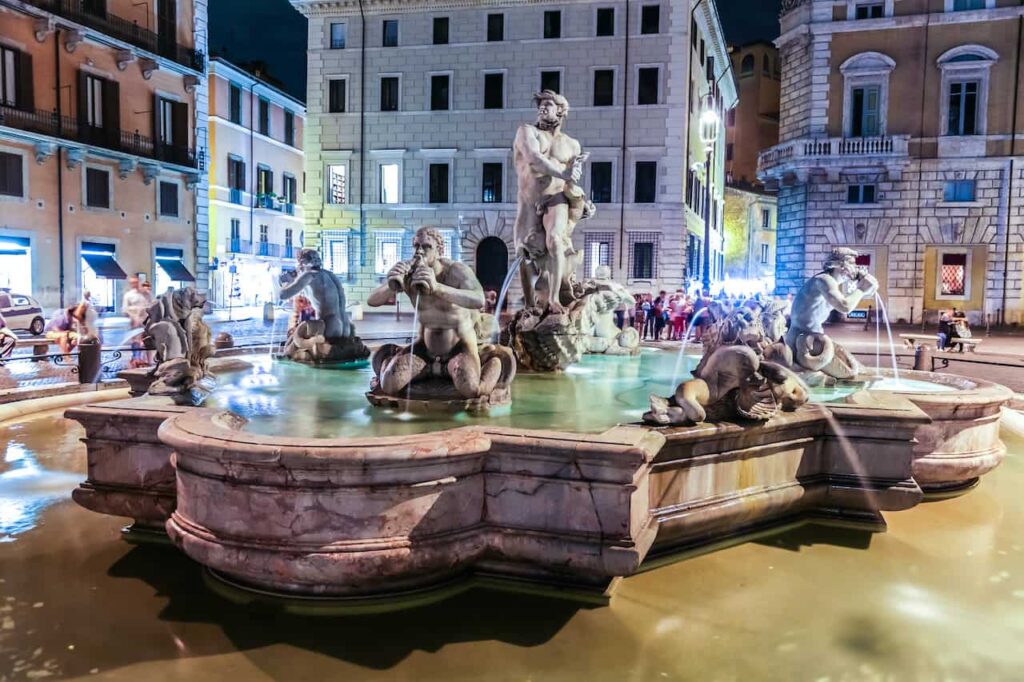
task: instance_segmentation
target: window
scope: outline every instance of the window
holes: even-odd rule
[[[729,143],[726,147],[726,161],[733,162],[734,154],[734,147],[733,143]]]
[[[761,227],[766,230],[770,229],[771,225],[771,213],[770,209],[761,209]]]
[[[260,98],[259,103],[259,133],[268,137],[271,135],[270,118],[270,104],[268,100]]]
[[[771,60],[767,54],[762,56],[762,74],[766,76],[771,76]]]
[[[379,200],[381,204],[396,204],[400,203],[400,168],[399,164],[394,163],[380,164],[380,195]]]
[[[179,188],[178,184],[174,182],[160,181],[159,186],[159,201],[158,212],[160,216],[175,218],[179,217]]]
[[[594,85],[593,106],[597,107],[614,105],[614,88],[615,74],[613,69],[598,69],[594,71]]]
[[[103,116],[103,103],[104,83],[103,79],[91,76],[85,77],[86,89],[86,123],[93,128],[103,128],[104,123]]]
[[[653,203],[656,201],[657,173],[657,163],[652,161],[638,161],[635,165],[635,174],[634,203]]]
[[[346,23],[330,23],[330,49],[344,49],[346,46]]]
[[[504,14],[489,14],[487,17],[487,42],[499,42],[504,40]]]
[[[660,5],[644,5],[641,10],[641,34],[655,34],[660,33]]]
[[[382,112],[398,111],[399,107],[399,85],[400,81],[398,77],[390,76],[380,78],[380,108]]]
[[[489,73],[484,75],[484,109],[500,109],[504,108],[504,73]]]
[[[940,252],[939,297],[967,297],[969,260],[967,252]]]
[[[347,203],[347,167],[341,163],[336,165],[329,165],[327,168],[327,203],[334,205],[344,204]]]
[[[282,192],[282,200],[285,205],[293,205],[297,203],[297,179],[293,176],[289,174],[285,174],[283,177]]]
[[[953,0],[951,11],[965,11],[982,9],[986,8],[986,0]]]
[[[760,247],[760,264],[768,264],[769,260],[770,250],[769,244],[762,243]]]
[[[242,121],[242,88],[232,83],[229,87],[229,117],[231,122],[241,125]]]
[[[651,105],[658,104],[659,96],[659,91],[660,71],[658,67],[643,67],[638,70],[638,78],[637,105]]]
[[[85,184],[86,193],[85,200],[85,205],[89,207],[107,209],[111,208],[110,191],[111,191],[110,172],[106,169],[86,167]]]
[[[595,203],[612,203],[612,162],[608,161],[596,161],[590,163],[591,169],[591,200]]]
[[[654,233],[629,233],[630,269],[630,279],[644,279],[649,280],[657,277],[657,269],[655,261],[656,246],[658,241],[658,235]]]
[[[428,203],[449,203],[449,164],[445,163],[435,164],[429,164],[429,176],[428,199]]]
[[[330,230],[321,232],[321,249],[325,268],[336,274],[347,275],[349,271],[349,242],[352,236],[345,231]]]
[[[561,37],[561,11],[557,10],[544,12],[543,31],[543,37],[546,39],[555,39]]]
[[[880,135],[880,86],[876,85],[856,87],[852,88],[851,137],[868,137]]]
[[[975,201],[976,195],[976,184],[974,179],[969,180],[954,180],[946,182],[944,193],[944,202],[971,202]]]
[[[259,240],[260,244],[269,244],[269,225],[261,224],[259,227]],[[261,251],[261,255],[266,255],[268,250],[264,248]]]
[[[884,17],[885,13],[885,2],[865,2],[859,3],[855,6],[855,11],[854,18],[858,20],[880,18]]]
[[[170,100],[163,98],[159,98],[158,106],[160,127],[158,139],[164,145],[169,146],[175,144],[175,116],[176,103]]]
[[[947,134],[951,136],[963,136],[974,135],[978,133],[978,111],[979,81],[957,81],[949,83],[948,125]]]
[[[376,247],[375,262],[375,272],[378,274],[386,274],[400,260],[402,243],[404,233],[396,231],[378,231],[374,234]]]
[[[273,171],[268,167],[260,165],[257,172],[257,192],[261,195],[268,195],[273,193]]]
[[[852,184],[848,186],[847,204],[872,204],[876,202],[876,193],[877,187],[873,184]]]
[[[25,194],[23,166],[23,157],[18,154],[0,151],[0,195],[14,197],[23,198]]]
[[[22,105],[17,95],[18,83],[18,71],[17,64],[20,53],[6,47],[0,46],[0,104],[9,106]]]
[[[752,54],[748,54],[743,57],[741,62],[740,75],[743,76],[752,75],[755,67],[755,59]]]
[[[285,228],[285,234],[284,243],[286,247],[292,247],[294,239],[294,235],[293,228]]]
[[[607,37],[615,35],[615,10],[612,6],[605,8],[598,8],[596,12],[596,37]]]
[[[294,114],[289,111],[284,111],[284,142],[290,146],[295,146],[295,135]]]
[[[433,44],[438,45],[449,44],[449,17],[435,17],[433,20]]]
[[[540,87],[541,91],[546,90],[550,90],[556,93],[560,93],[561,77],[561,71],[542,71]]]
[[[487,203],[501,203],[503,200],[503,163],[484,163],[482,166],[482,202]]]
[[[236,241],[240,239],[241,231],[241,224],[239,219],[235,218],[230,220],[230,238],[232,241]]]
[[[347,109],[347,79],[331,79],[328,83],[328,113],[345,113]]]
[[[382,47],[398,47],[398,20],[384,20],[382,27]]]
[[[227,161],[228,185],[230,189],[240,191],[245,191],[246,185],[246,174],[244,161],[238,157],[229,156]],[[240,203],[240,199],[236,203]]]
[[[431,110],[437,111],[450,109],[450,75],[431,75],[431,93],[430,100]]]

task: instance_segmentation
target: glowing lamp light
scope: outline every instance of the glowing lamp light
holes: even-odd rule
[[[709,96],[703,101],[703,110],[700,116],[699,122],[700,128],[700,137],[705,146],[709,147],[717,141],[719,133],[720,118],[714,105],[713,99]]]

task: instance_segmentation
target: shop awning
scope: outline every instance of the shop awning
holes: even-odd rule
[[[26,255],[29,253],[30,243],[29,238],[7,237],[0,237],[0,255]]]
[[[181,260],[171,259],[157,259],[156,262],[170,278],[172,281],[183,282],[196,282],[195,278],[184,265]]]
[[[82,257],[98,277],[110,279],[126,279],[127,275],[111,255],[96,253],[83,253]]]

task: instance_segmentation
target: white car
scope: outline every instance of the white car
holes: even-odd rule
[[[34,298],[5,291],[0,291],[0,314],[5,320],[8,327],[13,330],[26,330],[35,336],[42,335],[45,325],[45,319],[42,307]]]

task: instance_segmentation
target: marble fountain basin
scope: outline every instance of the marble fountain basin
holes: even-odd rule
[[[661,429],[635,424],[616,425],[617,417],[643,407],[630,382],[615,384],[613,405],[598,390],[572,390],[612,423],[590,421],[576,429],[542,429],[515,422],[395,422],[406,432],[329,436],[292,418],[292,428],[268,428],[256,410],[247,419],[222,408],[181,408],[155,398],[140,398],[70,409],[65,415],[85,425],[90,472],[73,497],[89,510],[132,518],[135,531],[165,532],[177,546],[220,578],[242,588],[302,598],[355,602],[404,597],[476,577],[508,585],[539,584],[599,602],[609,599],[617,580],[651,566],[802,522],[853,524],[871,530],[884,530],[882,512],[908,509],[923,500],[922,483],[937,488],[957,487],[995,467],[1004,452],[995,422],[1009,391],[983,382],[956,385],[957,391],[926,396],[862,390],[782,415],[765,424],[723,424]],[[929,373],[929,381],[961,381]],[[568,399],[551,383],[558,401]]]

